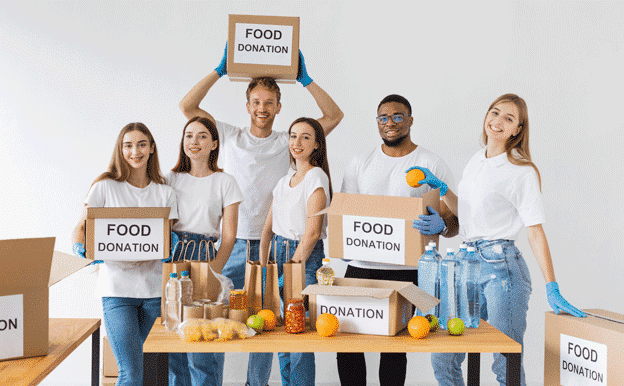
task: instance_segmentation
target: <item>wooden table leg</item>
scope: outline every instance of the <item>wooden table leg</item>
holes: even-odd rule
[[[467,381],[467,386],[480,386],[480,353],[468,353]]]
[[[143,353],[144,362],[143,373],[144,371],[143,382],[143,386],[168,386],[168,353]]]
[[[99,327],[91,334],[92,344],[92,367],[91,386],[99,386],[100,382],[99,381],[99,365],[100,355],[99,357],[100,349],[100,329]]]
[[[506,380],[508,386],[520,386],[521,382],[521,353],[508,353],[504,354],[507,359],[507,363]]]

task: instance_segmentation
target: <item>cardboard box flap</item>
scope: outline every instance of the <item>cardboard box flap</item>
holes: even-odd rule
[[[0,263],[2,267],[0,271],[0,280],[3,288],[38,288],[42,287],[47,288],[50,275],[50,270],[55,240],[54,236],[47,238],[37,238],[4,240],[0,240]]]
[[[48,285],[51,286],[93,262],[90,260],[81,258],[58,251],[53,251],[53,258],[52,260],[50,277]]]
[[[87,210],[87,219],[104,218],[158,218],[169,219],[170,207],[109,207],[89,207]]]
[[[339,286],[331,285],[333,286],[320,285],[316,284],[307,286],[301,293],[307,295],[321,295],[340,296],[363,297],[370,297],[378,299],[382,299],[390,297],[395,290],[390,288],[374,288]]]
[[[589,309],[583,310],[588,316],[587,321],[593,322],[594,325],[598,320],[593,319],[595,318],[605,322],[603,323],[609,324],[609,328],[614,328],[624,333],[624,315],[600,309]]]
[[[330,206],[314,215],[326,214],[333,215],[347,214],[357,216],[379,217],[384,218],[388,217],[405,219],[410,220],[416,219],[419,213],[418,208],[414,205],[415,197],[392,197],[392,204],[384,205],[379,204],[390,200],[385,200],[388,196],[341,193],[334,193]],[[424,208],[428,205],[435,206],[435,197],[439,197],[439,188],[426,193],[422,196]]]
[[[407,285],[402,288],[398,290],[399,293],[423,312],[429,310],[438,304],[440,300],[430,295],[423,290],[416,286],[412,284],[413,285]]]

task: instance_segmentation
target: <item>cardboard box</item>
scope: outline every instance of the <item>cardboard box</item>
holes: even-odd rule
[[[227,73],[231,81],[248,81],[255,77],[266,76],[274,78],[279,82],[295,84],[298,70],[299,32],[299,17],[237,15],[229,15],[229,21],[227,63]]]
[[[87,211],[86,230],[86,255],[88,259],[96,260],[133,261],[160,260],[168,258],[170,253],[170,238],[169,207],[119,208],[95,208],[89,207]]]
[[[330,313],[336,315],[340,323],[339,331],[353,333],[394,336],[406,326],[413,315],[412,304],[421,310],[428,310],[438,304],[439,300],[431,296],[410,282],[406,282],[345,278],[336,278],[332,286],[322,285],[311,285],[306,287],[302,293],[309,296],[309,312],[311,325],[314,329],[317,316],[323,313]]]
[[[587,385],[624,385],[624,377],[624,315],[598,309],[582,310],[588,314],[587,318],[579,318],[566,314],[557,315],[552,312],[547,312],[545,318],[545,347],[544,384],[549,386],[554,385]]]
[[[424,194],[421,198],[367,195],[340,193],[334,193],[330,207],[316,214],[328,214],[328,255],[332,258],[337,258],[395,264],[417,266],[419,258],[424,252],[425,246],[432,240],[438,243],[439,235],[424,236],[412,227],[414,219],[418,219],[418,215],[428,214],[427,205],[439,211],[439,189]]]
[[[119,374],[117,364],[108,339],[105,335],[102,342],[103,352],[103,366],[102,375],[105,377],[118,377]]]
[[[101,385],[104,386],[115,386],[117,382],[118,378],[119,377],[111,377],[103,376],[102,378]]]
[[[0,302],[0,360],[47,355],[49,351],[48,333],[49,329],[49,287],[92,262],[53,250],[55,241],[53,238],[41,238],[6,240],[0,240]]]

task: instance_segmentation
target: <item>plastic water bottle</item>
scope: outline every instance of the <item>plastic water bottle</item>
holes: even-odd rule
[[[441,254],[438,252],[436,244],[434,241],[430,241],[428,244],[430,246],[432,246],[433,250],[433,254],[439,259],[437,260],[441,260],[442,258]]]
[[[466,255],[460,262],[461,266],[460,295],[460,317],[467,328],[476,328],[479,326],[480,316],[479,289],[479,284],[481,263],[479,258],[475,253],[475,247],[468,247]]]
[[[166,299],[165,308],[165,325],[168,330],[175,331],[180,323],[181,317],[181,298],[182,292],[180,282],[177,278],[177,273],[171,273],[170,278],[166,285],[165,292]]]
[[[334,270],[330,266],[330,260],[327,258],[323,258],[323,265],[317,270],[316,275],[317,280],[318,284],[323,285],[332,285],[334,280],[335,274]]]
[[[181,302],[182,306],[187,306],[193,304],[193,284],[189,276],[189,271],[182,271],[181,274],[180,284],[181,286]]]
[[[432,246],[428,245],[425,248],[425,253],[420,258],[418,262],[418,286],[427,293],[432,296],[439,298],[440,283],[439,272],[439,259],[434,254]],[[437,318],[439,315],[439,305],[437,305],[433,308],[424,312],[418,309],[418,315],[423,316],[430,313],[435,315]]]
[[[446,329],[448,320],[459,317],[459,301],[460,269],[460,263],[455,257],[454,252],[452,248],[447,248],[447,253],[440,263],[440,313],[439,320],[441,328]]]
[[[459,260],[460,262],[464,259],[467,254],[467,246],[465,243],[461,243],[463,244],[460,244],[458,252],[455,255],[456,260]]]

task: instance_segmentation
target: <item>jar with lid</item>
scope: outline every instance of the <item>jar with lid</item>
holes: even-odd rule
[[[305,310],[304,305],[302,299],[288,299],[285,314],[285,331],[288,333],[299,333],[304,332],[305,328]]]
[[[247,298],[246,293],[244,289],[240,289],[238,290],[230,290],[230,300],[229,309],[234,310],[247,310]]]

